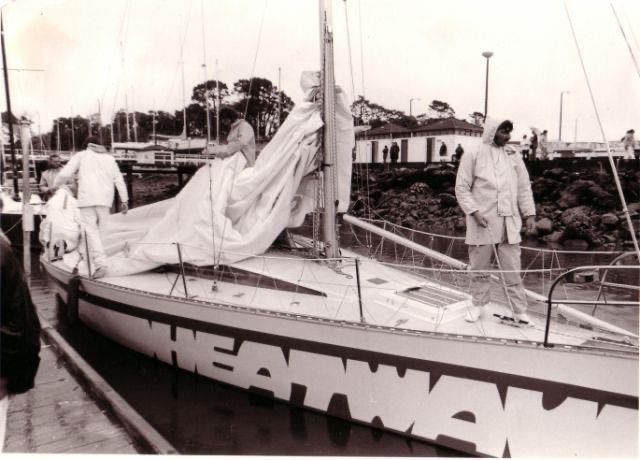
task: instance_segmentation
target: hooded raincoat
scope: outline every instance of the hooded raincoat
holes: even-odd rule
[[[466,216],[466,237],[465,242],[469,245],[481,245],[502,243],[515,244],[521,241],[520,232],[522,225],[522,217],[535,216],[535,206],[528,172],[520,155],[507,147],[499,147],[493,143],[496,132],[500,124],[506,120],[487,117],[480,149],[464,154],[458,170],[455,191],[458,202]],[[481,228],[471,215],[476,210],[488,221],[488,228]]]

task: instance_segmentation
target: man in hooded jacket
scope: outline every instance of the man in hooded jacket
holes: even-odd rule
[[[78,171],[78,198],[77,205],[81,215],[85,230],[90,253],[88,257],[92,260],[92,277],[98,278],[106,275],[107,265],[106,258],[99,232],[105,230],[114,196],[114,184],[117,189],[122,203],[123,213],[127,212],[128,193],[121,173],[115,160],[99,142],[97,138],[92,136],[85,141],[85,150],[75,154],[56,176],[54,186],[56,188],[62,185]]]
[[[455,190],[459,205],[466,215],[466,242],[468,246],[470,263],[472,304],[465,319],[473,323],[483,315],[485,306],[490,300],[490,279],[488,273],[474,273],[474,271],[490,270],[492,257],[497,254],[500,269],[505,271],[500,275],[504,281],[515,320],[533,327],[533,322],[527,314],[526,294],[518,272],[521,267],[519,242],[522,223],[521,215],[526,218],[526,230],[531,233],[535,231],[535,206],[529,176],[521,156],[506,148],[513,126],[510,120],[487,118],[480,148],[463,156],[457,175]]]

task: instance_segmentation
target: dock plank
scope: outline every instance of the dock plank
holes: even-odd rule
[[[64,362],[52,347],[44,344],[40,353],[41,363],[35,381],[35,388],[24,394],[11,396],[7,419],[7,427],[4,448],[4,453],[94,453],[127,454],[144,453],[124,427],[119,424],[95,401],[87,393],[82,386],[66,367]],[[32,298],[43,320],[52,319],[55,315],[55,300],[53,290],[48,287],[45,281],[38,280],[31,284]]]

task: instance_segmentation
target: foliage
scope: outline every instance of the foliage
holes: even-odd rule
[[[455,110],[446,102],[441,101],[437,100],[433,100],[429,105],[429,111],[433,118],[447,118],[455,116]]]
[[[293,102],[291,98],[283,92],[278,89],[270,80],[258,77],[251,79],[240,79],[234,83],[234,93],[239,99],[233,106],[242,113],[246,113],[245,119],[252,125],[258,137],[264,138],[271,137],[286,118],[293,107]]]
[[[230,95],[227,85],[223,82],[215,80],[209,80],[195,86],[192,91],[192,100],[202,106],[203,108],[208,107],[215,110],[216,104],[216,83],[218,84],[219,98],[222,104]],[[204,103],[206,98],[206,104]]]
[[[402,111],[392,110],[386,108],[365,98],[365,97],[361,95],[351,104],[351,110],[357,124],[362,125],[369,125],[373,128],[383,125],[391,121],[398,122],[401,118],[406,116]]]

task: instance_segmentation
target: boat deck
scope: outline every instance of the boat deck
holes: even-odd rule
[[[343,250],[344,261],[337,270],[327,264],[295,256],[288,252],[275,249],[268,252],[267,256],[250,258],[234,264],[231,268],[234,272],[214,281],[211,270],[203,269],[201,273],[190,271],[183,279],[179,271],[158,270],[129,276],[100,278],[99,282],[137,291],[143,290],[154,295],[176,297],[198,302],[200,306],[228,305],[265,311],[379,326],[404,332],[411,331],[431,332],[485,339],[540,343],[544,341],[545,319],[542,315],[531,314],[536,323],[535,327],[519,327],[500,320],[496,315],[512,316],[508,305],[495,301],[488,304],[482,318],[473,324],[463,319],[471,304],[471,296],[463,290],[447,284],[427,280],[411,273],[364,258],[359,259],[359,273],[356,273],[355,253]],[[637,344],[626,342],[618,335],[578,327],[555,316],[552,320],[549,339],[551,343],[569,346],[587,346],[612,350],[637,351]],[[277,283],[286,283],[288,287],[284,290]],[[55,263],[62,268],[62,262]]]

